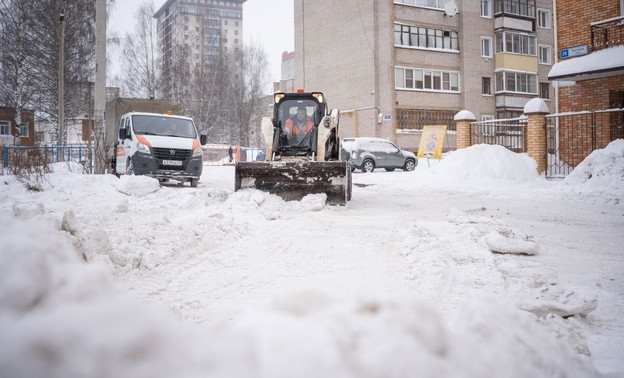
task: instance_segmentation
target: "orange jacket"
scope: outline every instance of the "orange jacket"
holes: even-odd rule
[[[290,139],[295,138],[299,133],[300,132],[304,132],[302,133],[306,134],[314,127],[314,123],[308,116],[306,122],[301,128],[295,127],[295,126],[292,118],[288,118],[288,119],[285,124],[285,128],[291,130],[291,134]]]

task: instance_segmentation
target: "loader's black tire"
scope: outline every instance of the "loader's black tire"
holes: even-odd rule
[[[375,164],[373,160],[369,159],[366,159],[362,164],[361,168],[362,172],[366,173],[369,172],[373,172],[375,168]]]

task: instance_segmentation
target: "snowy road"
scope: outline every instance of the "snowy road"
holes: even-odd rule
[[[16,376],[37,376],[37,366],[49,376],[77,376],[89,364],[106,366],[107,376],[254,376],[419,377],[544,376],[624,376],[624,208],[623,193],[624,151],[611,166],[592,165],[594,181],[577,183],[547,181],[537,176],[529,158],[491,147],[474,147],[430,164],[422,160],[415,172],[354,173],[353,199],[346,208],[325,206],[323,196],[310,196],[301,201],[285,202],[275,196],[252,190],[233,192],[234,167],[205,167],[199,187],[158,186],[158,181],[143,177],[99,177],[61,172],[49,176],[47,186],[40,192],[28,191],[8,177],[0,194],[3,212],[15,218],[1,217],[0,238],[7,245],[24,246],[4,256],[0,297],[0,331],[15,348],[0,351],[0,366]],[[174,323],[155,325],[140,313],[157,310],[173,315]],[[54,325],[58,332],[44,338],[35,330],[49,323],[59,313],[65,321]],[[36,357],[37,345],[50,345],[59,355],[56,362]],[[79,261],[67,265],[73,255],[85,258],[91,268],[105,269],[97,275],[84,274]],[[199,340],[172,337],[180,323],[191,327]],[[138,310],[109,299],[111,286],[138,306]],[[92,320],[91,333],[81,319],[95,311],[109,314]],[[29,372],[13,362],[24,359],[41,361]],[[119,319],[137,319],[123,327],[126,333],[119,343]],[[30,237],[32,227],[49,227],[37,240]],[[84,355],[79,360],[73,355],[76,343]],[[491,250],[525,252],[521,254],[497,254]],[[64,348],[69,333],[74,348]],[[100,350],[107,350],[108,359],[100,359]],[[29,297],[36,301],[25,307]]]
[[[269,203],[275,199],[258,192],[241,193],[215,213],[238,232],[231,242],[174,264],[167,264],[123,277],[138,295],[156,303],[162,303],[182,318],[201,323],[220,324],[251,308],[266,307],[281,297],[308,291],[328,292],[341,297],[369,293],[381,297],[410,296],[423,297],[438,303],[444,314],[450,314],[475,297],[506,298],[543,316],[554,307],[581,307],[595,299],[602,298],[591,320],[606,319],[610,325],[595,327],[592,320],[582,326],[594,334],[585,339],[577,333],[560,335],[574,348],[585,353],[592,353],[596,362],[608,365],[618,364],[619,353],[624,349],[624,321],[616,320],[624,311],[622,295],[618,293],[624,260],[621,251],[624,239],[621,232],[624,214],[621,204],[585,196],[553,191],[553,182],[472,182],[460,186],[419,182],[411,173],[379,171],[372,174],[354,173],[354,197],[347,207],[321,207],[314,197],[306,204]],[[483,236],[502,227],[522,232],[539,241],[540,252],[535,256],[494,255],[483,243]],[[219,190],[230,193],[233,186],[233,167],[210,167],[205,172],[197,192]],[[536,303],[533,299],[541,295],[545,286],[552,285],[554,295]],[[601,350],[605,342],[614,350]],[[558,329],[561,323],[545,326]],[[588,345],[597,344],[590,352]]]

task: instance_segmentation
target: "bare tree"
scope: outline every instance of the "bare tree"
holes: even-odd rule
[[[142,2],[134,16],[137,21],[133,33],[127,33],[123,39],[123,45],[122,49],[123,57],[122,65],[123,69],[122,80],[124,92],[131,96],[147,98],[154,97],[159,90],[159,78],[157,70],[158,57],[157,56],[157,45],[158,41],[157,26],[157,20],[153,17],[154,11],[154,7],[153,0]]]
[[[167,52],[167,56],[163,56],[161,64],[162,70],[161,80],[162,97],[171,100],[184,102],[187,107],[190,96],[190,84],[192,76],[191,68],[189,64],[190,48],[191,47],[179,44],[176,44]]]
[[[30,15],[34,23],[33,30],[33,44],[36,51],[34,58],[37,62],[37,95],[32,98],[33,107],[37,110],[37,117],[50,123],[58,124],[58,72],[60,38],[59,31],[59,15],[63,13],[65,26],[64,39],[64,49],[65,61],[64,65],[65,109],[65,119],[80,117],[88,106],[85,102],[84,89],[87,82],[92,81],[94,72],[95,36],[95,2],[88,0],[34,0],[36,6]]]
[[[265,111],[262,100],[264,96],[263,90],[266,86],[268,78],[268,64],[265,52],[258,46],[252,45],[243,47],[242,52],[234,53],[232,58],[236,61],[241,62],[239,66],[231,65],[235,68],[230,72],[229,93],[228,97],[232,107],[231,121],[235,131],[235,142],[245,145],[250,145],[250,133],[253,126],[253,130],[259,129],[259,125],[252,124],[252,121],[256,120],[259,113],[263,113]]]
[[[0,64],[2,68],[2,85],[0,85],[0,102],[13,108],[15,113],[15,126],[18,130],[21,123],[21,112],[31,101],[36,92],[37,63],[34,57],[32,34],[33,23],[30,15],[36,3],[32,0],[0,0]]]
[[[201,133],[207,135],[208,139],[220,143],[229,143],[232,139],[229,134],[227,125],[230,120],[229,114],[231,106],[228,97],[229,75],[231,61],[226,54],[221,53],[218,55],[212,55],[209,61],[202,62],[193,72],[193,80],[190,88],[191,92],[189,115],[193,117]]]

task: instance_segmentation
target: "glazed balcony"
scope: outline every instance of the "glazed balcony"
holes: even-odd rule
[[[535,0],[495,0],[494,4],[495,6],[495,17],[499,17],[504,16],[521,18],[534,20],[536,16],[536,9]]]

